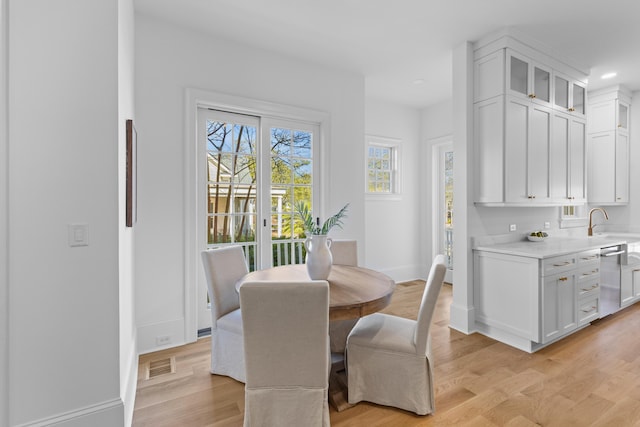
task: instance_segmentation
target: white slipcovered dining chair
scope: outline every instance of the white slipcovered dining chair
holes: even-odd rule
[[[434,412],[433,369],[431,355],[429,331],[434,310],[442,285],[446,269],[444,256],[438,255],[433,261],[423,294],[417,321],[380,313],[375,313],[360,319],[348,337],[346,354],[349,403],[354,404],[364,400],[378,404],[396,407],[423,415]]]
[[[243,316],[246,371],[244,427],[266,426],[329,426],[328,391],[329,361],[328,330],[329,290],[328,282],[319,280],[302,282],[244,282],[240,288],[240,302]]]
[[[240,246],[229,246],[221,248],[203,251],[201,255],[206,277],[211,308],[212,323],[211,330],[211,373],[228,376],[245,383],[245,374],[243,328],[238,294],[235,288],[236,282],[249,272],[243,251]]]
[[[342,265],[357,266],[358,262],[357,257],[357,240],[337,239],[333,239],[329,248],[332,255],[333,264]]]
[[[334,265],[340,265],[357,266],[357,241],[344,239],[340,240],[332,240],[330,248]],[[346,346],[346,340],[348,335],[357,321],[357,319],[350,319],[346,320],[341,320],[331,321],[329,325],[329,331],[331,352],[336,354],[340,353],[344,353]]]

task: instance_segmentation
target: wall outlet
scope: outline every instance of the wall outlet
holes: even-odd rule
[[[547,229],[551,228],[550,227],[550,222],[545,222],[544,224],[544,228]]]
[[[156,339],[156,345],[158,346],[162,346],[170,344],[171,341],[170,336],[165,336],[157,336]]]
[[[513,232],[517,230],[517,225],[515,224],[510,224],[509,229],[510,232]]]

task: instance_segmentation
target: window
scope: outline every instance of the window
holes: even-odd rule
[[[367,138],[366,171],[367,175],[366,182],[366,192],[371,195],[396,195],[400,193],[398,168],[399,150],[400,145],[398,140],[369,136]]]

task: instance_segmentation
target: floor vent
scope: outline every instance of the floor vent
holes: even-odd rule
[[[148,380],[159,376],[168,374],[172,374],[176,372],[175,367],[175,357],[167,358],[148,362],[146,365],[145,379]]]

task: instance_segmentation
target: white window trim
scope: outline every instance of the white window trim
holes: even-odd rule
[[[401,200],[402,196],[401,165],[401,140],[397,139],[372,135],[367,135],[366,138],[364,159],[365,163],[364,172],[365,170],[365,200]],[[392,148],[392,166],[391,173],[392,191],[388,193],[368,192],[368,150],[370,144]]]
[[[320,144],[318,166],[320,171],[319,198],[321,205],[320,216],[326,204],[326,193],[328,186],[328,147],[330,131],[330,115],[326,112],[257,100],[211,91],[187,88],[185,94],[184,138],[185,143],[184,162],[184,309],[184,329],[186,342],[193,342],[197,341],[198,310],[196,298],[197,292],[197,284],[204,280],[196,232],[198,217],[198,205],[202,196],[198,195],[196,190],[199,171],[197,161],[197,128],[199,108],[212,108],[236,113],[260,116],[266,118],[288,119],[318,124],[320,128],[319,140]]]

